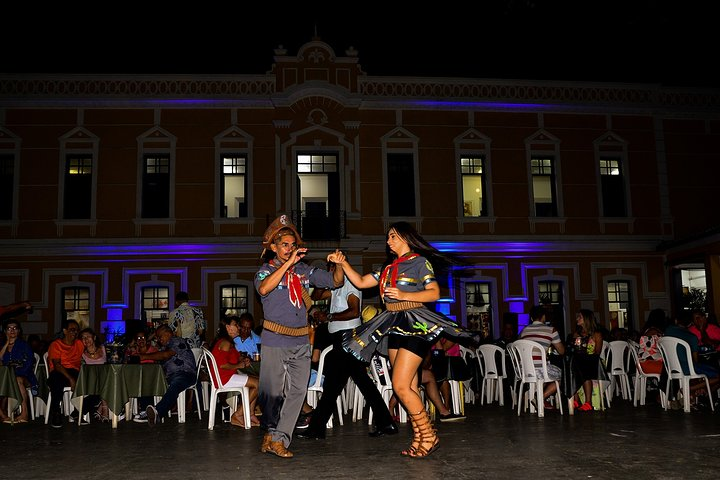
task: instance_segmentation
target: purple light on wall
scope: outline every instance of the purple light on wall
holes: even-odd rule
[[[543,108],[562,110],[574,109],[578,107],[571,105],[545,104],[539,103],[521,103],[499,102],[481,102],[477,101],[473,102],[449,101],[413,101],[411,105],[432,108],[440,107],[443,108],[449,108],[456,107],[465,109],[468,108],[489,108],[512,109],[520,109],[535,110]]]
[[[487,242],[430,242],[432,246],[443,252],[459,253],[482,252],[528,252],[549,251],[557,249],[557,244],[553,244],[546,242],[529,242],[505,241],[501,242],[489,241]]]
[[[239,246],[232,244],[167,244],[159,245],[155,245],[112,245],[84,246],[71,248],[71,252],[80,255],[85,255],[90,254],[98,256],[137,255],[157,254],[180,255],[191,255],[214,254],[226,252],[236,252]]]

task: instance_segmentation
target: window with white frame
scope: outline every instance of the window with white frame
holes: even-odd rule
[[[494,338],[493,325],[493,320],[491,314],[493,309],[491,303],[491,284],[488,282],[466,282],[465,287],[466,291],[465,295],[467,326],[469,330],[480,332],[483,338]]]
[[[221,296],[220,300],[221,310],[220,314],[223,318],[232,315],[239,315],[248,311],[248,288],[243,285],[226,285],[221,288]]]
[[[565,338],[565,315],[564,298],[563,294],[564,286],[563,282],[555,280],[543,280],[537,282],[537,289],[538,301],[545,309],[545,322],[555,327],[558,331],[563,339]]]
[[[387,153],[387,182],[388,216],[412,217],[416,216],[414,157],[412,153]]]
[[[248,213],[247,194],[247,157],[244,155],[224,155],[223,160],[222,187],[223,189],[221,197],[223,202],[221,210],[222,217],[229,218],[238,218],[247,217]]]
[[[170,311],[170,292],[168,287],[149,286],[141,288],[142,302],[141,316],[144,324],[152,324],[155,328],[161,324],[167,322]]]
[[[81,329],[91,327],[90,322],[90,289],[86,287],[67,287],[62,289],[63,305],[61,316],[63,320],[75,320]]]
[[[631,286],[629,281],[610,281],[607,285],[608,308],[610,315],[610,328],[622,328],[629,329],[633,324],[634,315],[631,309]]]
[[[142,189],[142,218],[168,218],[170,213],[170,154],[151,154],[143,156]]]
[[[535,216],[540,217],[554,217],[558,215],[557,195],[556,191],[555,160],[553,156],[533,156],[530,160]]]
[[[627,204],[625,192],[625,180],[623,176],[622,162],[621,158],[604,157],[600,159],[600,171],[602,202],[602,216],[607,217],[623,217],[627,215]]]
[[[469,156],[465,157],[461,157],[460,162],[462,181],[463,207],[463,215],[466,217],[471,217],[487,216],[487,211],[486,188],[484,166],[485,158],[480,156]]]
[[[63,219],[91,219],[93,196],[93,161],[92,154],[68,154],[65,159],[64,174],[63,201]]]

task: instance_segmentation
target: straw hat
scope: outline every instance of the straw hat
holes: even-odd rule
[[[363,322],[366,322],[370,320],[380,313],[380,311],[373,305],[367,305],[362,309],[361,316]]]
[[[290,220],[286,214],[282,214],[274,220],[266,230],[263,236],[262,244],[264,248],[261,257],[264,256],[265,252],[275,240],[279,231],[286,228],[291,230],[295,236],[297,244],[304,244],[296,227]]]

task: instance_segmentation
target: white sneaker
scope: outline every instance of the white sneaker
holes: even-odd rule
[[[133,420],[134,422],[139,423],[146,423],[148,422],[147,413],[146,411],[142,411],[141,413],[134,415]]]

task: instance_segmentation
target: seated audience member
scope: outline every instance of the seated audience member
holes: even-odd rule
[[[524,328],[520,333],[520,339],[530,340],[539,343],[546,351],[552,346],[560,355],[564,355],[565,351],[565,347],[557,330],[551,325],[545,324],[546,309],[541,305],[536,305],[531,308],[530,313],[531,323]],[[545,400],[544,408],[553,410],[554,406],[548,402],[548,398],[556,393],[557,389],[556,385],[553,381],[561,379],[562,373],[559,367],[547,361],[547,373],[549,378],[543,378],[546,383],[543,393],[543,397]],[[540,359],[534,359],[536,373],[539,379],[543,377],[542,366]]]
[[[27,388],[31,388],[33,392],[37,392],[38,382],[34,372],[34,354],[30,346],[22,337],[22,332],[19,320],[12,318],[3,321],[3,329],[6,335],[6,340],[0,349],[0,364],[13,367],[16,378],[22,397],[19,414],[12,419],[6,415],[8,411],[7,397],[1,397],[0,406],[0,421],[7,423],[26,423],[30,420],[29,415],[29,403],[34,399],[28,396]]]
[[[667,323],[667,319],[665,313],[662,309],[654,309],[649,314],[640,337],[638,353],[638,359],[644,372],[647,373],[658,374],[662,373],[663,364],[658,342],[660,337],[662,337]]]
[[[709,397],[709,401],[716,397],[716,392],[720,386],[720,374],[717,368],[705,363],[699,362],[699,342],[697,336],[690,332],[689,328],[693,320],[689,314],[683,313],[677,317],[675,323],[667,327],[665,331],[665,336],[678,338],[683,340],[688,343],[691,351],[691,359],[696,373],[706,375],[708,378],[711,392],[706,392],[706,386],[703,379],[699,379],[691,380],[690,388],[691,404],[695,403],[696,398],[700,395],[704,397]],[[679,359],[685,373],[689,373],[689,367],[686,363],[686,355],[680,354]]]
[[[51,393],[51,405],[48,406],[50,414],[52,427],[60,429],[63,425],[63,416],[60,409],[60,405],[63,398],[63,391],[66,386],[74,390],[81,365],[84,348],[82,341],[78,339],[79,325],[75,320],[64,320],[62,328],[63,336],[52,341],[48,349],[48,363],[49,375],[47,383]]]
[[[139,361],[150,360],[162,363],[168,385],[167,390],[160,401],[155,405],[148,405],[146,409],[147,421],[150,426],[155,425],[158,420],[164,418],[175,403],[179,394],[196,383],[196,365],[193,352],[186,339],[182,337],[174,336],[173,331],[166,325],[160,325],[155,332],[156,337],[160,346],[159,352],[139,354]]]
[[[221,318],[217,336],[212,347],[211,351],[218,367],[219,378],[217,383],[229,387],[242,387],[247,386],[249,390],[249,399],[251,426],[259,426],[260,422],[255,413],[255,408],[258,392],[258,377],[242,373],[238,373],[238,369],[246,367],[252,362],[247,356],[241,356],[239,351],[235,347],[234,339],[239,335],[239,324],[235,316]],[[233,414],[230,420],[231,424],[244,428],[245,426],[242,403],[238,402],[237,410]]]
[[[516,331],[516,327],[510,322],[504,322],[502,328],[501,333],[499,338],[492,343],[506,350],[508,344],[514,342],[518,337]]]
[[[573,366],[577,381],[581,386],[585,401],[580,406],[578,394],[575,395],[575,408],[581,411],[593,411],[593,406],[591,401],[594,382],[599,380],[600,359],[603,343],[603,333],[597,324],[594,313],[586,309],[581,309],[576,316],[576,330],[573,335]]]
[[[460,345],[445,337],[440,337],[436,343],[431,347],[430,356],[431,369],[443,399],[448,404],[451,400],[451,393],[450,380],[459,381],[467,381],[474,377],[472,372],[460,352]]]
[[[131,342],[127,345],[124,357],[125,361],[129,363],[130,357],[142,354],[158,352],[159,350],[153,345],[148,342],[147,333],[145,330],[139,330],[133,337]],[[154,360],[147,359],[141,360],[138,358],[139,363],[155,363]]]
[[[251,358],[255,354],[260,352],[261,340],[260,336],[253,331],[254,325],[254,320],[251,314],[246,312],[237,317],[238,316],[232,316],[227,318],[233,318],[239,326],[239,335],[234,338],[234,344],[237,350]]]
[[[710,323],[706,314],[703,310],[699,309],[692,310],[692,323],[689,327],[688,330],[698,338],[700,349],[710,354],[715,352],[720,351],[720,326]]]
[[[137,332],[133,337],[132,341],[128,345],[124,357],[126,362],[134,361],[131,357],[135,357],[140,364],[154,363],[154,361],[149,359],[140,360],[140,355],[159,351],[154,345],[149,344],[147,337],[147,333],[144,329]],[[133,421],[139,423],[147,423],[147,406],[152,404],[153,400],[152,396],[137,397],[137,405],[138,413],[133,416]]]
[[[80,339],[84,346],[81,363],[89,365],[101,365],[106,363],[107,359],[105,347],[99,342],[95,333],[91,328],[86,328],[80,331]],[[86,396],[83,401],[83,416],[91,411],[94,411],[94,419],[101,421],[109,421],[109,412],[107,402],[102,400],[100,396],[95,394]],[[81,425],[89,423],[81,419]]]

